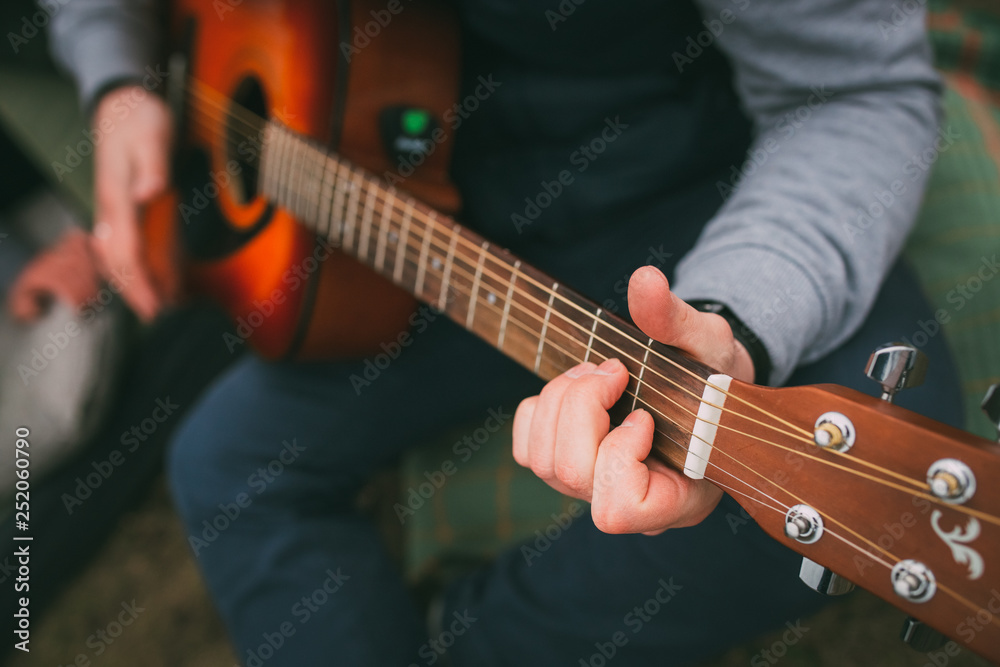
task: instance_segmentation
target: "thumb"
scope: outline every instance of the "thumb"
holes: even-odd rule
[[[699,359],[708,359],[717,354],[718,341],[732,339],[731,330],[727,322],[719,317],[699,312],[670,291],[669,283],[663,273],[651,266],[645,266],[635,271],[630,279],[628,291],[628,301],[630,313],[637,326],[646,334],[658,341],[681,349]]]

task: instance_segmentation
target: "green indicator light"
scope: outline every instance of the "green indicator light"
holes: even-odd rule
[[[408,134],[413,135],[419,135],[425,132],[430,123],[430,115],[427,111],[420,109],[409,109],[404,111],[401,117],[401,122],[403,130]]]

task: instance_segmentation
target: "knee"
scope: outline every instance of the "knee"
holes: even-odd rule
[[[232,480],[227,479],[226,468],[220,464],[219,439],[207,437],[196,409],[177,429],[168,447],[166,462],[166,469],[168,484],[175,506],[185,521],[198,523],[200,517],[220,503],[224,503],[233,486]]]

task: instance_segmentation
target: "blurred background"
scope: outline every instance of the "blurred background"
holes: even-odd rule
[[[162,474],[163,455],[171,432],[207,384],[237,357],[220,341],[231,325],[214,309],[201,303],[173,312],[150,327],[140,326],[106,285],[83,335],[60,347],[58,335],[77,315],[53,304],[31,328],[0,320],[0,433],[10,433],[18,423],[30,423],[39,457],[32,462],[31,513],[31,653],[22,655],[5,640],[0,659],[15,667],[70,665],[201,667],[238,664],[202,585],[183,530],[172,510]],[[961,139],[937,157],[922,215],[906,251],[932,304],[952,315],[942,329],[961,369],[968,429],[993,440],[997,433],[977,408],[984,390],[1000,376],[1000,280],[989,282],[958,312],[946,294],[976,273],[982,258],[1000,249],[1000,8],[995,1],[932,2],[929,25],[937,62],[947,85],[945,124],[955,127]],[[66,230],[87,229],[92,203],[91,147],[71,84],[54,70],[46,53],[45,10],[22,0],[0,5],[0,26],[10,48],[0,49],[0,288],[7,289],[51,247],[64,242],[73,251]],[[480,558],[528,536],[566,503],[515,465],[509,454],[509,433],[501,433],[401,532],[390,504],[426,470],[437,470],[452,438],[446,436],[411,456],[396,472],[376,481],[361,499],[382,521],[401,566],[415,582],[455,557]],[[791,643],[783,630],[728,652],[707,665],[807,665],[968,666],[988,664],[975,656],[916,652],[897,640],[904,614],[859,590],[812,618],[788,620],[804,630]],[[14,601],[6,592],[12,584],[13,476],[4,468],[0,566],[4,616],[11,619]],[[472,494],[484,498],[481,507],[468,507]],[[4,435],[4,462],[14,458]]]

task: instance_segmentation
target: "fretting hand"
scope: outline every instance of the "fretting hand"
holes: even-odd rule
[[[584,362],[547,383],[540,395],[523,400],[515,414],[513,433],[514,460],[530,469],[553,488],[565,494],[592,503],[592,517],[598,529],[610,533],[658,533],[667,529],[695,525],[708,516],[720,500],[723,492],[710,482],[693,480],[650,457],[655,423],[649,413],[640,409],[632,412],[620,426],[611,431],[608,411],[624,392],[630,376],[624,365],[614,358],[597,365]],[[718,315],[699,312],[671,293],[666,277],[653,267],[643,267],[634,273],[629,284],[628,301],[632,317],[639,328],[654,340],[682,349],[718,371],[744,381],[752,381],[755,372],[748,352],[733,336],[728,322]]]

